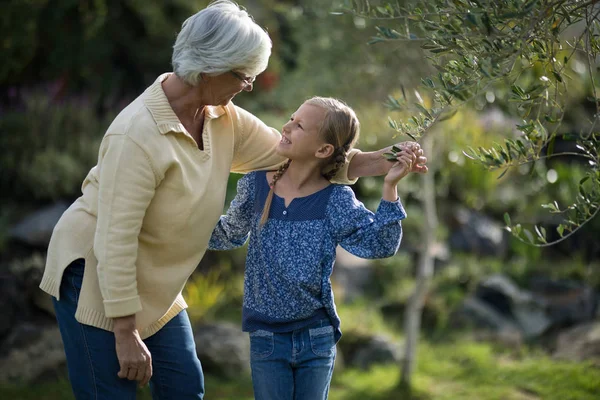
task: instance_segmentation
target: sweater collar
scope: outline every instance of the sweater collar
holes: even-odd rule
[[[186,132],[185,128],[174,112],[170,105],[162,87],[161,83],[169,77],[172,73],[164,73],[159,76],[152,85],[147,88],[144,94],[144,103],[149,110],[153,117],[161,134],[165,134],[169,132]],[[205,118],[210,119],[217,118],[225,113],[224,106],[207,106],[205,110]]]

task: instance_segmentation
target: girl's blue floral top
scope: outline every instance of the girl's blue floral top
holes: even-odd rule
[[[349,252],[361,258],[383,258],[392,256],[397,252],[402,238],[401,220],[405,218],[406,214],[400,200],[393,202],[382,200],[376,213],[369,211],[355,196],[350,187],[333,184],[309,196],[296,198],[286,207],[283,199],[274,194],[268,222],[261,228],[259,223],[269,188],[265,170],[246,174],[237,183],[237,194],[226,214],[222,216],[212,234],[209,246],[211,250],[227,250],[242,246],[250,236],[245,272],[242,330],[246,331],[265,330],[273,332],[287,332],[305,327],[320,319],[328,318],[336,330],[336,341],[341,336],[340,321],[336,311],[330,278],[335,260],[336,246],[340,245]]]

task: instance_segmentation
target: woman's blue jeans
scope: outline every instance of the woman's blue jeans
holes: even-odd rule
[[[283,333],[274,333],[260,330],[250,333],[251,353],[251,366],[255,400],[323,400],[327,399],[334,366],[336,351],[333,327],[328,320],[323,320],[318,324],[291,332]]]
[[[117,374],[120,368],[115,349],[115,335],[111,332],[79,323],[74,317],[82,282],[85,265],[84,259],[73,261],[65,271],[62,279],[60,291],[60,301],[54,300],[54,305],[59,326],[65,349],[70,382],[77,400],[127,400],[136,398],[137,382],[119,378]],[[175,400],[202,399],[204,394],[204,378],[200,362],[197,356],[191,325],[185,309],[155,334],[144,340],[152,356],[153,375],[150,382],[152,398],[156,400]]]

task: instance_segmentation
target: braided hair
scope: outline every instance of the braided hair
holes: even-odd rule
[[[280,166],[278,170],[274,174],[273,178],[269,184],[270,188],[268,195],[266,199],[264,208],[262,213],[260,222],[260,226],[262,226],[267,222],[274,193],[274,189],[275,185],[288,168],[291,163],[291,160],[288,160],[287,162]]]

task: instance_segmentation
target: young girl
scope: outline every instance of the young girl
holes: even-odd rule
[[[289,160],[275,172],[258,171],[248,174],[239,180],[236,195],[226,215],[222,216],[212,235],[209,247],[214,250],[224,250],[242,246],[250,235],[245,274],[242,329],[250,333],[252,375],[255,398],[259,400],[312,400],[327,399],[335,358],[335,345],[341,336],[340,320],[336,312],[330,278],[335,258],[337,244],[361,258],[381,258],[395,255],[402,237],[401,220],[407,216],[397,195],[396,185],[410,170],[417,157],[408,146],[400,154],[396,163],[385,177],[382,200],[375,215],[358,201],[349,187],[330,183],[330,179],[345,162],[347,154],[358,138],[359,123],[353,110],[337,99],[315,97],[305,101],[283,127],[282,138],[277,151]]]

